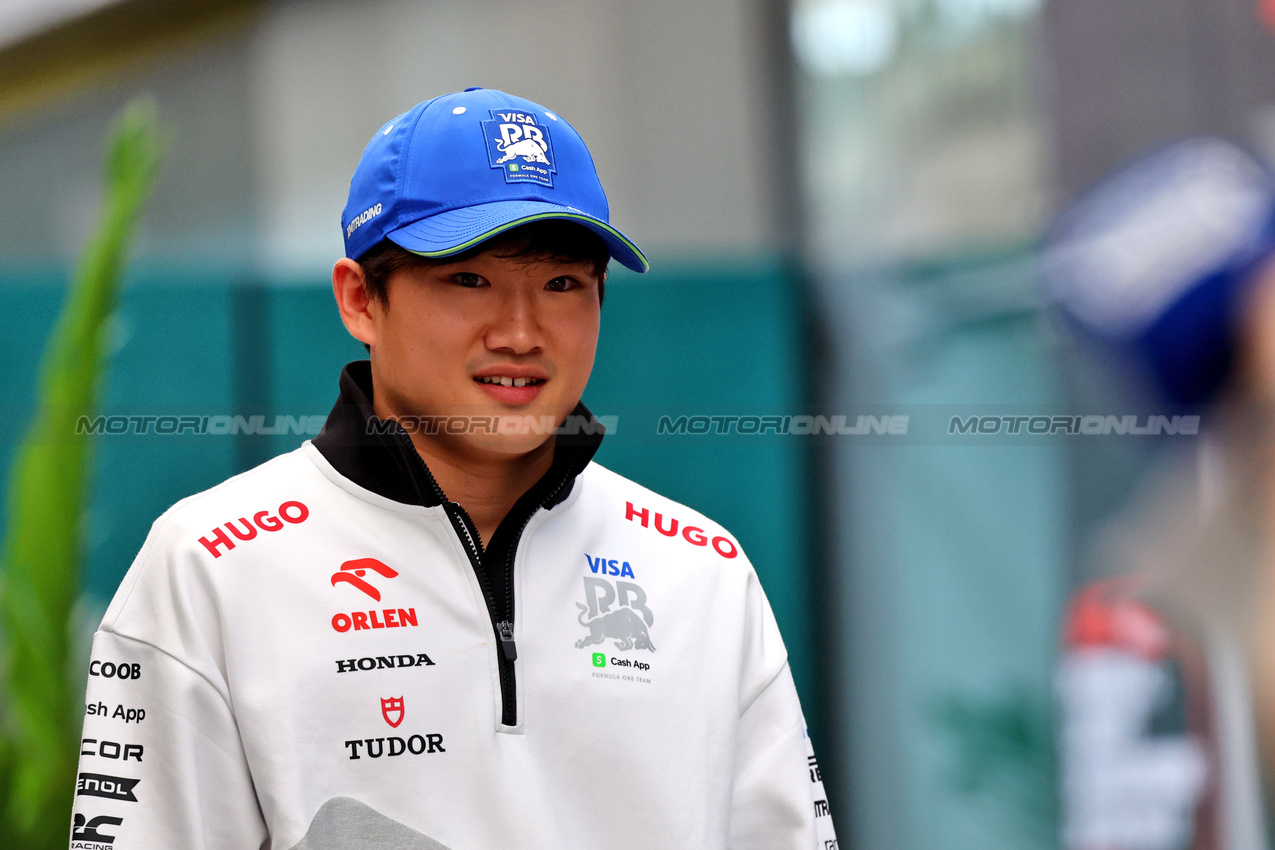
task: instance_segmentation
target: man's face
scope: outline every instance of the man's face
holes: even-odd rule
[[[471,417],[469,433],[446,433],[457,429],[447,426],[428,439],[453,450],[483,458],[522,455],[542,445],[548,438],[543,422],[560,423],[580,400],[593,365],[600,324],[599,279],[591,262],[569,263],[499,257],[486,252],[468,261],[396,271],[388,280],[385,301],[370,304],[375,336],[370,348],[377,415],[420,417]],[[495,418],[489,431],[482,426],[482,417],[499,417],[506,423],[502,433],[496,433]],[[535,422],[542,427],[510,427],[510,423]]]

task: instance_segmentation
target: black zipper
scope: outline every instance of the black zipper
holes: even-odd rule
[[[512,555],[506,573],[507,589],[505,610],[500,612],[491,587],[491,577],[477,544],[478,535],[471,519],[462,506],[443,497],[443,506],[466,550],[483,594],[499,650],[497,654],[498,674],[501,692],[501,724],[507,726],[517,726],[516,679],[514,665],[517,655],[513,632]],[[511,548],[511,552],[516,550],[516,545]]]
[[[407,452],[414,460],[415,466],[432,488],[465,549],[482,591],[496,640],[498,673],[501,693],[501,723],[505,726],[517,726],[517,685],[514,663],[518,657],[513,632],[514,615],[513,562],[522,534],[535,511],[534,507],[522,521],[517,533],[511,542],[505,565],[504,574],[506,592],[504,610],[500,610],[492,589],[492,578],[477,542],[479,537],[472,520],[462,506],[448,499],[415,448],[406,432],[402,431],[399,435]],[[561,483],[553,491],[554,496],[561,490]]]

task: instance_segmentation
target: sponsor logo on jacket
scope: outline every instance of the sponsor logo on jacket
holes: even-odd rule
[[[260,510],[251,515],[251,519],[243,517],[227,522],[211,531],[208,536],[197,539],[215,559],[236,548],[236,540],[242,542],[250,541],[256,538],[259,532],[273,533],[282,530],[288,524],[300,524],[309,517],[309,508],[299,501],[287,501],[280,505],[276,512],[272,513],[268,510]]]
[[[333,587],[344,585],[378,601],[382,599],[381,590],[375,585],[394,579],[399,575],[398,571],[381,561],[373,558],[361,558],[343,562],[339,570],[331,576],[330,581]],[[345,612],[334,614],[330,622],[335,631],[342,632],[418,626],[417,614],[414,608],[386,608],[379,610]],[[380,577],[373,579],[368,576],[369,571]]]
[[[442,733],[429,733],[425,734],[413,734],[406,737],[393,736],[348,740],[343,743],[349,751],[349,760],[358,760],[364,758],[378,759],[382,757],[397,757],[405,754],[416,755],[439,753],[445,753]],[[406,716],[404,696],[380,699],[382,717],[391,728],[399,728]]]
[[[87,738],[82,738],[80,756],[95,756],[109,759],[127,761],[132,759],[142,763],[144,748],[139,744],[121,744],[117,742]]]
[[[74,815],[71,839],[70,850],[101,850],[112,846],[116,836],[103,830],[122,825],[124,818],[108,816],[98,816],[90,818],[83,814],[78,813]]]
[[[710,539],[704,530],[696,526],[687,525],[676,518],[670,517],[666,519],[660,512],[654,512],[654,521],[652,525],[652,511],[647,508],[638,508],[631,502],[626,502],[625,518],[630,521],[639,523],[643,528],[650,528],[669,538],[678,538],[680,528],[680,537],[684,542],[697,547],[711,547],[719,556],[731,560],[739,555],[738,547],[730,538],[723,536],[714,536]]]
[[[401,697],[381,698],[381,705],[382,715],[388,725],[396,729],[403,721],[405,714],[405,707],[404,698],[400,696]]]
[[[345,583],[355,588],[379,602],[381,598],[381,592],[365,578],[369,570],[374,572],[385,578],[390,579],[397,577],[398,572],[386,564],[374,558],[362,558],[344,562],[341,567],[331,578],[331,584],[335,587],[339,583]]]
[[[608,560],[600,556],[596,557],[585,555],[592,573],[606,575],[635,578],[630,562],[613,559]]]
[[[125,680],[136,680],[141,678],[142,671],[140,663],[116,663],[108,661],[91,660],[89,667],[89,677],[115,678]]]
[[[132,723],[140,723],[145,719],[146,713],[144,709],[127,707],[121,703],[112,710],[107,704],[100,702],[86,705],[86,715],[104,718],[121,719],[127,724]]]
[[[344,746],[350,751],[349,760],[359,760],[365,756],[374,759],[384,757],[397,757],[405,754],[420,755],[446,752],[443,743],[443,735],[438,733],[412,734],[406,738],[396,736],[349,740],[345,741]]]
[[[344,633],[352,629],[356,631],[374,629],[413,627],[418,626],[418,617],[414,608],[398,608],[334,614],[331,621],[334,630]]]
[[[424,653],[367,657],[352,659],[342,659],[335,661],[338,673],[414,667],[434,666],[436,664]]]
[[[122,802],[138,802],[132,790],[140,783],[139,779],[126,778],[92,773],[81,773],[78,778],[77,787],[77,796],[94,796]]]
[[[625,651],[633,649],[656,651],[648,630],[653,624],[654,616],[647,604],[646,594],[640,586],[633,582],[619,581],[614,582],[591,575],[583,577],[586,603],[577,603],[579,624],[588,629],[588,634],[575,642],[577,649],[599,644],[610,638],[616,648]]]

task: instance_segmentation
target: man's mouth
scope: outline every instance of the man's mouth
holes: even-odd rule
[[[519,377],[515,378],[506,376],[486,376],[473,379],[480,383],[498,385],[509,387],[520,387],[533,386],[545,383],[545,380],[540,378],[524,377]]]

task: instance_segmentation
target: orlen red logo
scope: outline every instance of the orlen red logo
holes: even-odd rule
[[[387,578],[395,578],[399,573],[376,558],[364,558],[344,562],[339,571],[333,574],[330,581],[334,587],[339,581],[350,584],[377,601],[381,601],[381,595],[378,589],[363,579],[369,569]]]
[[[414,608],[386,608],[386,609],[334,614],[331,621],[334,630],[342,633],[352,630],[359,630],[410,627],[416,627],[418,623],[417,614]],[[369,570],[386,580],[395,578],[400,574],[386,563],[373,558],[362,558],[344,562],[339,570],[332,575],[330,580],[333,588],[340,584],[347,584],[377,601],[381,601],[381,592],[368,577]]]
[[[198,541],[217,559],[224,553],[218,551],[218,546],[224,546],[227,552],[234,549],[236,542],[227,535],[227,531],[240,541],[249,541],[256,537],[259,529],[266,532],[276,532],[284,528],[284,523],[297,524],[305,521],[309,515],[309,509],[300,501],[288,501],[279,506],[276,515],[267,510],[257,511],[250,522],[246,516],[226,523],[221,527],[214,528],[208,537],[201,537]]]
[[[696,546],[706,546],[710,544],[710,540],[702,529],[695,526],[680,524],[677,518],[669,518],[667,529],[664,524],[664,516],[658,512],[654,512],[654,528],[666,537],[677,537],[680,525],[681,537],[687,542]],[[721,556],[728,559],[735,558],[739,553],[737,547],[729,538],[722,536],[715,536],[711,538],[711,546]],[[647,508],[638,509],[630,502],[626,502],[626,520],[637,521],[645,528],[650,527],[651,513]]]

